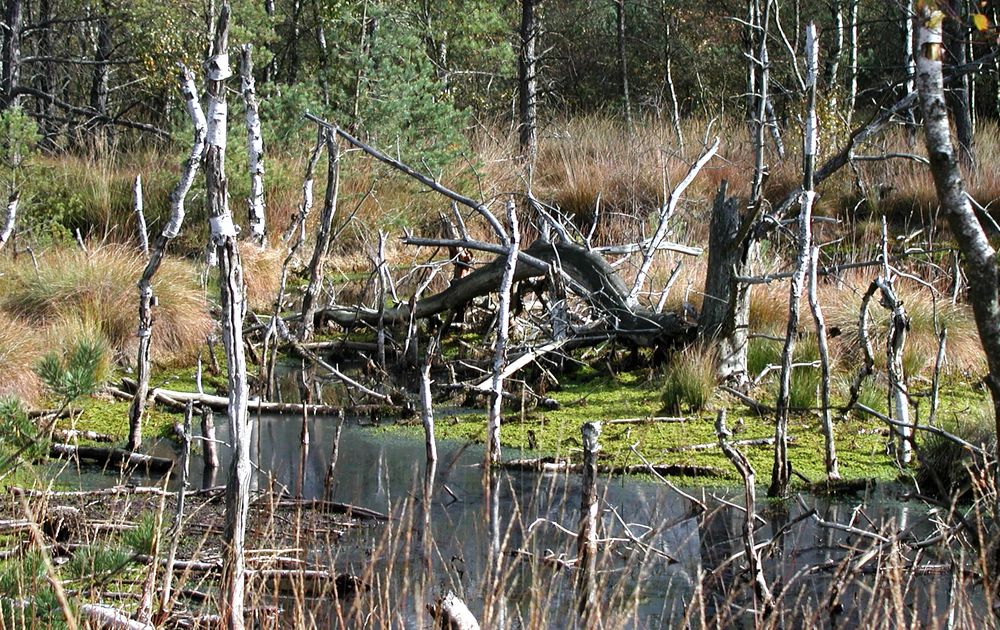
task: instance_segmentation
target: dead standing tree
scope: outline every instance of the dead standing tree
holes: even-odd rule
[[[313,253],[309,267],[309,282],[304,293],[302,303],[302,319],[299,331],[299,340],[308,341],[313,333],[315,316],[319,308],[319,299],[323,284],[325,262],[330,242],[333,219],[337,210],[340,176],[340,159],[339,148],[335,129],[323,128],[323,136],[328,158],[326,193]]]
[[[919,42],[916,79],[920,106],[924,120],[925,138],[931,170],[941,207],[964,258],[964,270],[969,280],[968,295],[989,369],[986,381],[993,401],[997,435],[1000,435],[1000,298],[1000,283],[996,262],[996,254],[972,208],[951,138],[942,69],[942,38],[941,25],[945,14],[924,7],[915,18]]]
[[[251,187],[248,203],[249,224],[252,240],[262,247],[266,242],[266,228],[264,186],[264,150],[258,102],[256,95],[255,81],[253,76],[252,47],[248,44],[241,47],[241,90],[245,106],[247,137],[248,165]]]
[[[800,306],[806,274],[809,269],[812,249],[812,208],[815,197],[814,184],[814,172],[818,141],[816,107],[816,89],[818,68],[817,31],[814,24],[809,24],[806,29],[806,41],[808,104],[803,146],[803,190],[800,203],[798,246],[798,252],[790,285],[789,311],[785,340],[781,357],[781,369],[776,407],[774,461],[770,486],[768,492],[769,496],[782,496],[787,492],[791,471],[787,454],[788,436],[787,429],[792,372],[792,360],[799,332]]]
[[[244,551],[251,472],[250,450],[251,430],[248,413],[248,389],[243,329],[245,311],[243,270],[238,249],[237,231],[229,206],[228,186],[225,173],[227,106],[225,82],[232,74],[227,53],[230,8],[228,2],[221,7],[210,58],[206,63],[209,126],[205,157],[206,191],[212,245],[216,248],[218,260],[222,333],[222,339],[226,354],[229,398],[228,409],[232,447],[232,457],[226,489],[222,594],[223,609],[223,625],[231,630],[241,630],[244,626],[244,594],[246,577]]]
[[[179,234],[185,214],[185,198],[192,185],[205,149],[207,130],[207,122],[199,101],[193,73],[186,68],[181,67],[181,89],[185,99],[186,108],[194,126],[194,140],[180,179],[170,195],[170,218],[154,244],[146,267],[139,283],[139,315],[137,363],[136,372],[137,387],[129,411],[130,428],[127,449],[134,450],[142,443],[142,419],[148,395],[151,369],[150,349],[153,322],[152,309],[155,303],[152,281],[161,264],[169,242]]]

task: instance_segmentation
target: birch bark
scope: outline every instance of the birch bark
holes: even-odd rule
[[[139,316],[136,378],[137,386],[129,411],[130,428],[127,449],[134,450],[142,443],[142,419],[148,394],[151,368],[150,349],[153,321],[151,308],[155,304],[152,281],[162,262],[168,243],[179,234],[185,214],[185,199],[192,185],[205,150],[207,131],[206,117],[202,110],[192,72],[181,66],[181,90],[185,100],[185,106],[194,128],[194,141],[180,178],[170,195],[170,217],[154,244],[144,272],[138,284],[139,294]]]

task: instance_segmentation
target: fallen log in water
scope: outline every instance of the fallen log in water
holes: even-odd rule
[[[277,504],[278,507],[302,507],[330,513],[342,514],[352,518],[385,521],[391,520],[389,516],[383,513],[371,509],[349,504],[317,499],[312,500],[288,499],[282,499]]]
[[[61,499],[76,498],[92,498],[104,496],[129,495],[151,495],[172,497],[176,495],[176,492],[167,491],[157,486],[142,486],[118,485],[113,487],[90,490],[74,491],[40,490],[27,489],[15,486],[10,487],[9,491],[16,496],[23,496],[29,498]],[[222,494],[226,486],[215,486],[208,488],[186,491],[186,496],[196,496],[214,494]]]
[[[129,451],[124,449],[84,446],[57,443],[50,446],[50,456],[54,458],[64,458],[95,462],[104,466],[110,465],[115,466],[142,467],[153,473],[169,473],[175,463],[172,459],[156,457]]]
[[[718,442],[705,443],[677,446],[664,449],[667,452],[683,452],[709,450],[721,448]],[[774,444],[774,437],[738,440],[729,442],[730,446],[770,446]],[[793,442],[794,438],[788,435],[788,441]]]
[[[88,627],[103,628],[117,630],[154,630],[152,625],[134,620],[121,610],[107,605],[99,604],[84,604],[80,606],[81,615],[88,621]]]
[[[599,472],[605,474],[644,474],[653,471],[661,475],[668,476],[716,477],[724,476],[724,472],[716,467],[680,464],[643,464],[639,465],[615,466],[599,466]],[[583,468],[582,464],[572,463],[563,458],[549,456],[545,457],[512,459],[502,463],[502,467],[509,470],[520,470],[546,472],[582,472]]]
[[[439,598],[436,605],[427,605],[428,611],[435,620],[437,627],[448,628],[455,630],[479,630],[480,626],[474,615],[460,598],[450,590],[444,598]]]
[[[250,410],[264,413],[283,414],[301,414],[305,411],[312,415],[365,415],[386,410],[384,405],[357,405],[344,407],[325,405],[270,402],[252,399],[247,403]],[[228,410],[229,398],[225,396],[154,388],[149,393],[156,401],[182,410],[188,401],[218,411]],[[122,385],[126,392],[134,391],[136,384],[132,379],[122,378]]]
[[[53,430],[53,437],[62,441],[67,442],[77,440],[87,440],[105,443],[113,443],[119,440],[114,436],[87,430],[63,429],[58,428]]]

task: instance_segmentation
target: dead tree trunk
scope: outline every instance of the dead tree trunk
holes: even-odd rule
[[[673,190],[659,212],[659,222],[653,237],[646,243],[641,264],[628,296],[630,304],[637,304],[638,296],[643,287],[661,242],[668,232],[669,222],[683,194],[693,181],[702,168],[707,164],[716,153],[720,145],[720,141],[717,137],[714,142],[690,168],[684,178]]]
[[[813,246],[811,252],[809,263],[809,275],[808,298],[815,323],[820,360],[821,376],[821,421],[825,444],[825,466],[828,480],[836,480],[840,478],[835,446],[834,431],[831,413],[830,386],[830,361],[826,321],[818,297],[817,269],[819,254],[819,247]]]
[[[752,244],[750,239],[740,235],[741,220],[739,199],[726,196],[728,183],[723,179],[715,199],[710,222],[708,261],[702,310],[699,317],[699,337],[717,342],[719,355],[719,378],[741,389],[749,384],[747,372],[747,344],[748,338],[750,285],[737,282],[736,277],[747,275],[750,251]]]
[[[583,618],[585,628],[597,627],[596,619],[599,615],[597,596],[597,529],[599,510],[597,491],[597,459],[599,451],[600,422],[587,422],[582,426],[583,466],[581,486],[581,503],[580,524],[577,537],[579,610]]]
[[[963,75],[954,82],[945,93],[947,103],[953,120],[960,149],[959,157],[962,164],[970,167],[975,163],[974,140],[974,128],[971,111],[970,94],[970,80],[968,75]],[[944,20],[944,41],[946,57],[950,66],[963,66],[967,61],[967,35],[968,31],[963,18],[965,14],[964,7],[966,3],[962,0],[950,0],[951,15]]]
[[[133,189],[133,194],[134,212],[136,217],[137,231],[140,250],[148,260],[149,254],[149,248],[148,233],[144,213],[144,202],[141,175],[137,175],[134,182]]]
[[[771,593],[767,583],[758,549],[754,542],[755,500],[755,471],[745,455],[729,443],[728,439],[732,435],[726,425],[726,412],[724,408],[718,412],[715,428],[720,445],[724,453],[741,475],[744,487],[745,509],[742,535],[749,573],[753,582],[755,603],[759,606],[758,613],[767,618],[773,608],[773,602]]]
[[[631,102],[629,88],[628,72],[626,50],[626,25],[625,0],[614,0],[616,16],[617,52],[622,96],[626,125],[630,133],[632,129]]]
[[[843,47],[844,33],[844,20],[843,9],[841,0],[833,0],[830,8],[833,20],[831,44],[824,71],[824,82],[828,91],[832,91],[835,88],[838,76]]]
[[[319,308],[319,298],[323,283],[325,261],[330,242],[332,223],[337,210],[340,176],[339,170],[340,153],[335,131],[324,127],[323,131],[328,157],[327,184],[324,203],[310,267],[310,279],[303,296],[302,309],[302,319],[299,335],[300,340],[307,341],[312,336],[315,316]]]
[[[90,108],[102,117],[106,117],[108,109],[109,87],[109,63],[113,50],[112,35],[108,3],[104,1],[100,8],[101,13],[96,20],[97,34],[97,39],[94,51],[93,70],[90,93]]]
[[[0,91],[2,89],[3,109],[16,105],[16,97],[12,96],[19,83],[20,71],[20,45],[22,28],[23,0],[7,0],[5,7],[2,52],[2,75],[0,75]]]
[[[261,124],[253,74],[252,46],[248,44],[241,47],[241,89],[244,101],[246,117],[248,165],[251,186],[248,201],[249,224],[252,241],[262,247],[266,242],[266,228],[264,186],[264,151]]]
[[[814,184],[814,173],[817,150],[817,139],[816,90],[818,67],[817,34],[815,24],[809,24],[806,29],[807,84],[808,98],[803,158],[803,189],[799,219],[798,253],[790,285],[789,314],[784,345],[781,360],[781,370],[776,408],[774,461],[768,494],[773,497],[785,495],[788,487],[791,471],[787,454],[788,436],[787,432],[793,356],[799,330],[800,304],[805,276],[809,266],[812,241],[811,227],[813,202],[815,197]]]
[[[997,434],[1000,435],[1000,306],[998,302],[998,290],[1000,286],[996,264],[996,254],[972,209],[951,140],[947,109],[945,105],[940,50],[942,39],[940,27],[933,24],[934,20],[930,10],[925,8],[916,16],[920,49],[917,78],[919,100],[924,119],[925,137],[931,170],[942,209],[963,256],[965,272],[968,279],[968,298],[972,306],[977,327],[990,370],[986,380],[993,401]]]
[[[848,0],[848,63],[849,67],[847,120],[849,126],[852,119],[857,98],[858,88],[858,21],[860,0]]]
[[[907,331],[909,327],[909,319],[901,301],[896,297],[890,276],[886,274],[884,278],[877,280],[882,294],[882,305],[890,311],[891,315],[886,343],[887,368],[894,420],[902,424],[895,425],[898,438],[897,456],[901,464],[909,464],[912,458],[912,431],[909,427],[909,397],[903,365],[903,355]]]
[[[170,219],[154,243],[149,260],[139,283],[139,310],[138,343],[136,376],[137,386],[129,411],[130,430],[127,448],[134,450],[142,443],[142,419],[149,390],[149,382],[151,369],[150,350],[153,321],[152,310],[155,301],[153,293],[152,281],[165,255],[168,243],[179,234],[185,214],[185,198],[192,185],[198,168],[205,150],[207,127],[206,119],[201,107],[193,74],[185,68],[181,69],[181,87],[186,103],[186,108],[194,127],[194,141],[180,179],[170,195]]]
[[[904,28],[903,37],[903,66],[905,73],[905,87],[907,95],[914,92],[916,67],[914,59],[914,35],[912,18],[914,14],[915,4],[914,0],[906,0],[902,7],[904,12],[903,19]],[[909,128],[912,129],[915,122],[911,104],[906,108],[904,115],[908,122]]]
[[[434,352],[432,347],[428,348],[426,359],[421,367],[420,378],[420,390],[421,418],[425,433],[425,446],[428,469],[436,463],[438,458],[434,427],[433,402],[431,392],[431,383],[430,372]]]
[[[248,390],[243,328],[245,311],[243,271],[239,254],[236,228],[230,211],[228,187],[225,172],[227,109],[225,81],[232,75],[227,52],[230,10],[229,3],[224,3],[220,11],[210,59],[206,64],[209,128],[205,160],[207,201],[212,243],[216,249],[218,258],[222,335],[226,355],[229,398],[228,409],[232,447],[232,459],[226,488],[222,593],[223,625],[230,630],[242,630],[244,626],[244,596],[246,576],[244,550],[252,469],[250,458],[251,430],[247,408]]]
[[[2,229],[0,229],[0,250],[2,250],[13,234],[15,229],[16,223],[17,212],[19,201],[19,192],[13,191],[10,196],[6,207],[5,220]]]
[[[506,363],[509,327],[511,291],[515,278],[520,237],[515,207],[512,201],[508,201],[508,218],[510,226],[510,243],[499,288],[499,304],[497,312],[497,327],[493,366],[493,373],[488,414],[488,464],[493,467],[498,466],[501,462],[501,452],[500,437],[503,397],[503,369]]]
[[[673,42],[671,30],[671,26],[673,18],[666,10],[666,5],[661,5],[663,9],[664,33],[663,61],[664,65],[664,81],[668,89],[670,97],[672,110],[672,120],[679,147],[683,152],[684,146],[684,139],[681,126],[679,102],[672,75]]]
[[[533,164],[537,149],[537,66],[536,47],[539,28],[536,10],[537,0],[521,0],[521,18],[519,30],[518,84],[519,142],[522,155],[529,164]]]

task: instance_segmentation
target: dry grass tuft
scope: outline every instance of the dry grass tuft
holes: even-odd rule
[[[13,395],[28,404],[33,404],[39,399],[42,389],[40,380],[32,368],[41,356],[41,340],[34,329],[29,325],[0,311],[0,396]]]
[[[904,278],[896,280],[897,292],[911,320],[904,352],[904,369],[908,377],[928,376],[933,367],[939,343],[934,322],[935,305],[928,289]],[[965,375],[982,374],[987,367],[970,307],[962,304],[954,305],[945,298],[937,301],[938,325],[948,329],[945,372],[952,375]],[[839,327],[842,332],[836,343],[847,356],[860,357],[861,350],[858,335],[858,320],[861,297],[871,279],[858,274],[853,274],[841,289],[830,286],[823,293],[830,325]],[[884,368],[886,358],[885,337],[889,322],[889,312],[878,304],[877,295],[869,306],[869,331],[877,367]]]
[[[273,306],[280,279],[281,269],[284,258],[284,253],[280,248],[274,247],[262,249],[254,246],[246,246],[241,248],[240,253],[243,265],[246,288],[246,298],[250,308],[259,311],[269,311]]]
[[[136,283],[145,266],[145,258],[130,248],[118,245],[101,245],[88,252],[69,248],[52,248],[40,257],[37,272],[27,257],[0,262],[0,310],[20,319],[52,340],[71,340],[74,334],[97,328],[117,361],[132,362],[136,348],[137,306]],[[166,365],[194,357],[213,325],[203,293],[199,286],[196,273],[188,263],[172,259],[166,259],[154,280],[154,291],[157,298],[152,348],[153,360]]]

